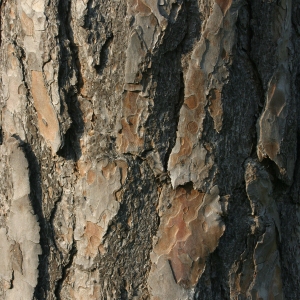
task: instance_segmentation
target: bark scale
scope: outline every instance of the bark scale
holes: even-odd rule
[[[300,299],[300,162],[299,158],[300,122],[300,2],[295,0],[185,0],[1,0],[1,54],[0,237],[0,299],[267,299]]]

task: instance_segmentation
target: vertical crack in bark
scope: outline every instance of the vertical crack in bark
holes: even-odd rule
[[[254,128],[253,132],[254,132],[252,141],[252,148],[249,157],[257,157],[256,150],[257,152],[258,133],[257,135],[256,125],[259,118],[263,109],[265,101],[265,96],[262,79],[258,70],[256,63],[253,59],[251,55],[253,48],[252,44],[253,34],[253,30],[251,26],[251,23],[253,19],[252,7],[251,1],[246,1],[241,10],[247,13],[247,17],[246,15],[241,13],[237,20],[237,24],[238,40],[237,42],[239,51],[245,54],[252,68],[253,73],[257,91],[259,95],[257,106],[258,109],[256,114],[254,116]],[[246,27],[244,25],[246,21]],[[246,157],[244,161],[247,159]]]
[[[122,286],[118,286],[115,296],[109,295],[117,299],[132,299],[134,295],[140,295],[141,299],[150,297],[147,290],[146,280],[150,267],[150,262],[149,257],[152,247],[152,236],[156,233],[158,220],[155,209],[157,200],[157,188],[154,175],[146,160],[130,154],[126,154],[128,164],[130,171],[127,181],[123,187],[124,191],[118,212],[111,221],[104,238],[104,242],[109,250],[99,258],[98,267],[100,273],[101,285],[103,286],[106,280],[109,294],[116,286],[116,284],[122,284]],[[138,176],[139,180],[135,181],[131,181],[132,176]],[[106,264],[114,266],[112,269],[108,270]],[[111,276],[115,278],[114,281],[110,281]],[[135,258],[134,261],[131,260],[132,254]]]
[[[249,39],[248,45],[249,47],[248,51],[245,51],[251,64],[253,68],[253,71],[257,80],[257,86],[261,94],[261,98],[258,104],[259,104],[259,114],[261,113],[265,102],[265,98],[264,91],[263,82],[258,70],[256,63],[251,56],[252,51],[254,51],[252,44],[253,34],[254,36],[253,28],[251,27],[251,23],[253,19],[252,6],[251,0],[247,0],[247,9],[249,13],[248,29]]]
[[[158,151],[162,161],[164,172],[167,172],[170,155],[175,145],[178,125],[180,115],[180,111],[184,101],[184,79],[182,61],[182,55],[191,47],[195,38],[194,34],[190,30],[188,17],[192,6],[195,9],[198,6],[194,0],[194,6],[190,3],[173,3],[171,8],[168,25],[162,37],[158,48],[156,48],[152,58],[152,66],[150,70],[153,82],[157,84],[154,99],[154,105],[152,112],[147,121],[146,125],[148,133],[152,140],[152,143],[156,144],[155,150]],[[160,127],[157,132],[151,132],[155,122],[163,117],[173,124],[163,132]],[[194,15],[194,10],[191,14],[193,17],[191,22],[199,23],[199,16]],[[168,77],[172,78],[172,81],[177,82],[176,86],[171,86]],[[166,64],[167,75],[162,73],[162,68]],[[171,37],[176,34],[176,40],[172,41]],[[172,90],[176,90],[176,96],[171,94]],[[171,92],[166,92],[166,88],[170,86],[169,91]],[[161,98],[164,102],[164,106],[161,105]]]
[[[75,44],[73,34],[71,23],[72,18],[71,13],[71,1],[59,0],[58,12],[60,21],[60,33],[61,35],[60,44],[62,55],[62,60],[63,64],[60,68],[59,73],[59,83],[61,96],[65,97],[65,102],[67,106],[68,112],[72,122],[70,127],[67,131],[64,138],[64,144],[58,152],[58,154],[66,159],[77,161],[81,156],[80,138],[83,132],[84,124],[78,96],[83,85],[83,77],[82,79],[80,60],[78,54],[78,46]],[[65,86],[70,85],[69,81],[71,72],[73,72],[77,75],[76,82],[76,86],[70,86],[66,90]]]
[[[95,68],[98,74],[101,76],[106,66],[109,59],[109,54],[110,56],[109,50],[110,52],[110,47],[113,41],[113,34],[110,35],[112,36],[107,37],[107,38],[101,49],[100,54],[100,61],[99,65],[95,65]]]
[[[297,151],[295,164],[295,168],[293,176],[293,182],[289,191],[281,196],[283,200],[279,203],[281,220],[282,240],[279,247],[280,255],[280,259],[282,263],[282,273],[283,287],[286,299],[291,300],[300,299],[299,283],[299,279],[298,275],[300,270],[300,261],[294,258],[300,258],[300,241],[299,237],[300,214],[299,215],[300,209],[299,203],[300,199],[300,113],[300,102],[296,100],[297,130]],[[292,93],[291,97],[295,99],[299,99],[300,93],[300,70],[298,62],[300,58],[300,53],[299,49],[300,41],[300,5],[299,1],[292,1],[292,25],[291,46],[290,53],[294,53],[290,57],[290,68],[292,76],[291,86]]]
[[[261,77],[258,70],[256,63],[251,56],[251,52],[253,51],[252,47],[253,31],[251,24],[252,18],[253,20],[252,5],[251,0],[247,0],[247,9],[249,13],[248,33],[249,35],[249,47],[248,51],[245,51],[250,62],[252,66],[255,77],[257,80],[257,85],[259,92],[261,96],[258,103],[258,112],[255,116],[255,124],[257,124],[259,118],[263,110],[266,99],[265,100],[265,95],[262,78]],[[258,137],[257,129],[255,128],[254,132],[255,132],[253,139],[253,146],[251,152],[250,157],[257,157],[257,153]]]
[[[63,298],[61,298],[60,292],[61,292],[64,281],[67,279],[69,269],[73,266],[73,262],[77,252],[76,245],[75,241],[73,241],[73,244],[71,249],[70,250],[69,255],[69,259],[67,264],[63,266],[62,267],[62,274],[60,279],[58,280],[57,281],[55,286],[54,295],[55,295],[57,300],[63,300]]]
[[[183,2],[183,10],[181,13],[185,15],[185,23],[186,25],[184,35],[182,39],[176,48],[176,49],[180,54],[181,64],[180,79],[178,95],[178,99],[175,105],[174,116],[176,129],[173,136],[168,137],[170,141],[168,147],[164,160],[164,167],[165,171],[168,171],[168,165],[171,153],[176,143],[176,140],[179,123],[180,114],[181,108],[184,103],[184,88],[185,90],[184,75],[183,56],[187,53],[192,50],[195,42],[200,38],[201,26],[200,14],[197,0],[196,1]],[[177,18],[179,7],[178,3],[172,3],[172,8],[170,16],[171,23],[174,23]]]
[[[178,100],[175,106],[174,119],[175,117],[176,130],[174,135],[173,138],[171,137],[170,136],[170,140],[168,148],[165,156],[164,163],[164,168],[167,173],[168,169],[168,164],[171,153],[175,145],[176,141],[176,136],[178,128],[179,121],[180,115],[180,111],[182,106],[184,102],[184,83],[183,72],[181,72],[180,75],[180,86],[178,96]]]

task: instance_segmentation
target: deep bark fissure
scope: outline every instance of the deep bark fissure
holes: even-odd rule
[[[137,244],[144,244],[146,239],[150,242],[143,250],[144,254],[142,254],[143,258],[147,258],[152,250],[152,238],[156,233],[158,226],[158,219],[155,210],[152,210],[156,207],[149,204],[148,205],[147,200],[139,199],[139,194],[136,192],[134,203],[128,202],[126,189],[125,188],[120,207],[116,216],[112,219],[110,224],[104,237],[104,243],[108,244],[108,253],[104,255],[98,266],[104,280],[108,275],[111,277],[107,271],[103,261],[108,260],[112,262],[114,266],[114,270],[111,270],[114,276],[120,277],[120,269],[123,277],[126,275],[126,281],[132,282],[132,287],[128,290],[125,285],[120,288],[120,299],[126,295],[126,299],[130,299],[137,294],[138,287],[145,286],[144,278],[150,268],[149,264],[146,269],[143,266],[144,272],[142,269],[138,271],[140,277],[135,277],[136,282],[131,281],[132,275],[132,271],[136,268],[140,268],[139,262],[131,262],[131,267],[124,265],[124,256],[129,258],[131,254],[135,255],[137,261],[141,259],[141,253],[136,252],[140,249],[136,245],[134,236],[141,235],[141,238],[136,237]],[[130,154],[125,154],[128,159],[128,163],[132,165],[132,174],[139,171],[142,166],[147,166],[146,170],[152,174],[153,174],[151,168],[147,163],[147,161],[139,157],[135,157]],[[140,192],[147,188],[148,184],[145,177],[139,182],[132,182],[129,176],[125,185],[131,186],[131,185],[139,187],[141,183],[142,185]],[[121,248],[118,244],[118,239],[122,238],[128,242]],[[143,218],[143,212],[144,210],[148,211],[148,220],[146,224]],[[134,217],[133,225],[129,226],[127,224],[128,219],[133,215]],[[157,195],[155,202],[159,201]],[[110,284],[114,287],[114,282]],[[154,186],[155,183],[150,184]]]
[[[63,39],[60,41],[60,45],[62,54],[62,60],[64,64],[60,71],[59,79],[61,88],[61,94],[63,92],[68,112],[72,122],[70,127],[65,134],[64,143],[57,154],[67,159],[76,161],[81,157],[80,138],[83,132],[84,128],[82,114],[78,97],[80,95],[80,91],[83,85],[83,78],[81,72],[80,60],[78,56],[78,47],[74,41],[74,34],[70,23],[72,18],[71,13],[71,6],[72,2],[68,0],[68,4],[64,0],[60,0],[58,8],[58,13],[61,25],[60,26],[60,32]],[[63,85],[68,78],[66,73],[72,71],[71,66],[76,74],[76,87],[69,87],[69,90],[64,90]],[[68,65],[68,58],[71,53],[71,65]],[[65,46],[68,45],[69,49]]]
[[[261,99],[259,99],[258,108],[259,106],[259,115],[260,115],[263,109],[265,102],[265,95],[262,78],[261,77],[258,70],[256,63],[251,56],[251,52],[254,51],[252,44],[252,40],[254,35],[253,29],[250,24],[253,18],[252,7],[251,1],[248,1],[248,5],[247,6],[249,13],[249,31],[248,29],[249,35],[249,42],[248,47],[249,45],[249,51],[245,51],[251,64],[253,68],[253,71],[255,75],[257,82],[257,86],[259,90],[261,95]],[[258,121],[258,116],[257,119]]]
[[[181,108],[184,103],[184,81],[183,74],[181,71],[180,76],[180,87],[178,95],[178,100],[176,104],[175,105],[175,111],[174,115],[175,117],[176,131],[174,137],[169,140],[171,140],[168,147],[165,158],[164,164],[164,168],[167,172],[168,168],[168,165],[169,159],[176,142],[176,140],[178,125],[180,116],[180,112]]]
[[[101,49],[100,54],[100,61],[99,65],[95,65],[95,68],[98,74],[101,76],[106,66],[109,59],[109,55],[110,47],[113,41],[113,34],[110,35],[112,36],[107,37],[107,38]]]
[[[66,265],[62,266],[62,271],[61,278],[56,281],[55,290],[54,289],[54,294],[58,300],[60,300],[62,299],[60,294],[63,284],[66,279],[67,278],[69,269],[71,268],[73,264],[74,258],[76,255],[77,251],[76,247],[76,243],[74,240],[73,243],[71,250],[70,248],[69,257],[69,259]]]

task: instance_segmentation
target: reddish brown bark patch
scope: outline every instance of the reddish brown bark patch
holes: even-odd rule
[[[139,0],[137,0],[137,2],[136,11],[142,14],[147,15],[151,13],[151,9],[146,5],[145,4],[143,1]]]
[[[187,127],[188,131],[192,133],[193,134],[197,133],[198,129],[198,126],[196,122],[192,121],[193,122],[188,123]]]
[[[41,134],[44,138],[48,144],[50,144],[53,153],[56,153],[60,146],[61,141],[60,138],[60,130],[58,121],[57,116],[52,104],[47,90],[45,86],[42,72],[38,71],[32,71],[32,94],[34,102],[34,106],[37,112],[38,118],[38,126]]]
[[[144,143],[144,139],[139,135],[138,131],[141,121],[141,116],[142,108],[138,106],[137,101],[143,101],[143,98],[139,96],[137,92],[128,91],[123,101],[123,117],[121,120],[121,126],[122,128],[118,134],[116,142],[117,148],[121,153],[132,152],[139,152],[139,150],[143,148]]]
[[[33,36],[34,32],[34,25],[33,20],[28,17],[23,11],[20,15],[20,19],[21,23],[24,33],[28,36]]]
[[[214,186],[208,194],[201,193],[194,189],[181,187],[176,189],[173,194],[172,205],[161,218],[161,224],[159,230],[159,238],[158,242],[155,246],[154,251],[157,255],[164,255],[170,262],[176,281],[184,287],[189,288],[195,285],[204,270],[206,257],[217,248],[219,239],[223,234],[225,228],[219,216],[221,212],[221,207],[219,203],[218,188]]]
[[[221,9],[223,13],[224,16],[231,5],[232,4],[232,0],[215,0],[215,1],[219,6]]]
[[[180,138],[180,149],[178,153],[174,152],[171,154],[170,159],[170,166],[174,166],[180,161],[184,162],[184,159],[190,155],[192,151],[192,144],[189,138],[187,137],[182,137],[184,138]]]
[[[87,183],[90,185],[95,181],[96,177],[96,172],[94,170],[90,170],[89,172],[88,170],[87,177]]]
[[[195,95],[192,95],[185,99],[184,103],[186,104],[189,109],[194,109],[200,104],[198,103],[197,102],[197,97],[196,99]]]
[[[103,228],[94,223],[88,221],[86,224],[85,233],[84,231],[84,236],[87,242],[86,251],[86,256],[94,258],[98,253],[101,249],[100,245],[101,245],[102,236]]]

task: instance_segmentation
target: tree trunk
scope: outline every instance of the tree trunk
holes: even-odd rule
[[[300,0],[81,0],[1,0],[1,80],[0,237],[0,299],[159,299],[163,300],[184,299],[300,299],[300,113]]]

